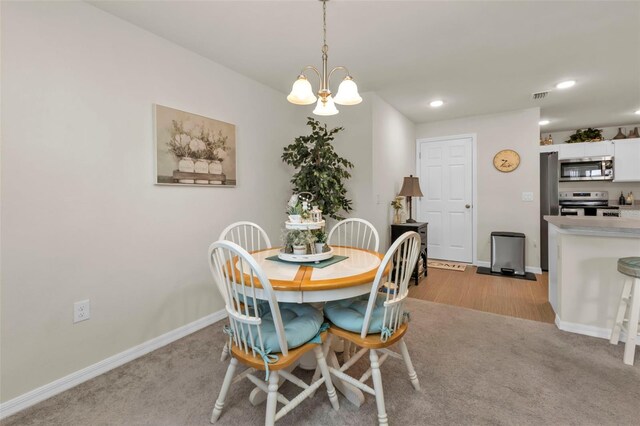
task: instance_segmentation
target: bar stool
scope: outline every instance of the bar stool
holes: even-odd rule
[[[619,340],[621,330],[625,330],[627,337],[623,362],[628,365],[633,365],[634,361],[636,344],[638,346],[638,333],[640,317],[640,257],[627,257],[618,259],[617,267],[618,271],[625,275],[625,279],[620,302],[610,340],[610,344],[617,344]]]

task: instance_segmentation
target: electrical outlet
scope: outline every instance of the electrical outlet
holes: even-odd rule
[[[74,303],[74,318],[73,322],[75,323],[83,321],[90,319],[90,300],[86,300],[80,301]]]
[[[533,196],[534,198],[533,192],[522,192],[522,201],[531,202],[533,201]]]

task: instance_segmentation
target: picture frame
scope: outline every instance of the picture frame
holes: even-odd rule
[[[233,187],[237,186],[236,173],[237,167],[236,134],[236,125],[226,122],[157,104],[154,104],[155,156],[155,185],[216,187]]]

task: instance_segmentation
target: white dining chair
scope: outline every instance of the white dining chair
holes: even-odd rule
[[[368,221],[360,218],[349,218],[338,222],[329,232],[327,240],[329,245],[346,246],[359,248],[377,252],[379,248],[379,236],[377,231],[373,225]]]
[[[328,235],[327,241],[329,245],[346,246],[369,250],[377,252],[379,248],[379,235],[373,224],[364,219],[356,218],[348,218],[337,223],[330,231]],[[343,358],[346,362],[351,356],[355,349],[348,340],[343,343]]]
[[[272,247],[267,233],[258,225],[252,222],[246,221],[239,221],[227,226],[221,233],[218,239],[231,241],[237,244],[249,252],[267,249]]]
[[[415,390],[420,390],[419,381],[411,360],[404,337],[408,329],[408,313],[403,309],[408,293],[408,284],[418,258],[420,246],[420,236],[415,232],[410,231],[398,238],[386,253],[379,267],[369,294],[349,299],[329,302],[324,306],[324,313],[331,323],[329,330],[330,336],[325,346],[330,346],[332,337],[338,337],[350,342],[361,349],[338,369],[330,367],[331,373],[340,379],[349,383],[370,394],[375,395],[378,412],[378,421],[381,426],[389,423],[386,412],[380,367],[388,357],[403,359],[411,382]],[[369,350],[370,368],[359,378],[350,377],[346,372],[357,361]],[[380,289],[387,282],[387,289],[396,289],[380,293]],[[398,345],[400,353],[390,350],[390,346]],[[364,383],[372,376],[373,388]]]
[[[231,359],[218,397],[212,410],[211,423],[216,422],[220,416],[231,384],[247,378],[268,395],[265,419],[265,425],[271,425],[314,393],[324,382],[332,406],[336,411],[340,408],[322,348],[322,340],[327,334],[323,327],[324,320],[322,312],[308,304],[278,303],[270,283],[262,269],[247,251],[231,241],[216,241],[209,247],[209,263],[214,280],[225,301],[225,307],[230,324],[224,328],[229,337],[228,343],[231,348]],[[308,384],[283,368],[293,365],[303,354],[314,351],[322,377]],[[298,395],[290,400],[278,392],[280,377],[304,389]],[[267,309],[251,309],[247,302],[251,299],[254,306],[258,306],[258,294],[268,302]],[[235,377],[235,373],[238,362],[245,364],[248,368]],[[254,374],[258,370],[265,371],[266,377],[264,382]],[[277,403],[285,404],[278,412]]]
[[[272,247],[267,233],[258,225],[252,222],[246,221],[241,221],[230,224],[222,231],[218,239],[231,241],[237,244],[249,252],[267,249]],[[227,361],[230,349],[226,343],[219,359],[222,361]]]

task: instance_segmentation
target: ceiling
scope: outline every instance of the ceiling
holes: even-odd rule
[[[511,2],[353,1],[332,0],[327,5],[329,66],[348,66],[361,92],[374,91],[415,123],[420,123],[540,106],[542,118],[551,120],[545,131],[632,124],[640,121],[633,112],[640,109],[640,2],[530,1]],[[302,67],[308,65],[321,66],[322,24],[322,4],[314,0],[291,1],[155,1],[91,1],[95,6],[277,90],[285,95]],[[568,78],[578,82],[572,89],[556,90],[553,85]],[[532,92],[553,90],[544,100],[532,100]],[[433,99],[444,99],[445,105],[436,109],[428,105]],[[330,84],[335,92],[339,79]],[[310,75],[313,86],[317,87],[316,78]]]

